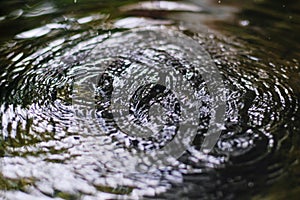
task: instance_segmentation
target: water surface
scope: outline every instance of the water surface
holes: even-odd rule
[[[300,94],[299,77],[299,1],[288,2],[276,1],[244,1],[240,3],[233,1],[94,1],[36,1],[6,1],[0,3],[0,87],[1,173],[0,180],[1,198],[8,199],[205,199],[296,199],[299,194],[299,98]],[[210,141],[214,144],[209,154],[202,149]],[[219,136],[215,142],[211,137],[211,133]]]

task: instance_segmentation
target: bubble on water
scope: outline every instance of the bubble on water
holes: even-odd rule
[[[239,21],[239,24],[242,26],[247,26],[251,23],[250,22],[249,20],[243,20]]]

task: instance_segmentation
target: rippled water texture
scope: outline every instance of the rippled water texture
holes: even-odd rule
[[[0,128],[1,132],[0,143],[0,193],[1,199],[201,199],[296,199],[300,193],[299,139],[299,22],[299,2],[283,4],[279,1],[245,1],[244,5],[236,2],[190,1],[155,1],[137,2],[99,1],[50,1],[0,2]]]

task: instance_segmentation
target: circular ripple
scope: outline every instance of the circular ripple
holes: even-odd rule
[[[77,42],[70,38],[47,38],[43,41],[16,42],[17,47],[1,49],[4,68],[1,68],[0,83],[2,88],[0,113],[2,134],[1,149],[3,175],[4,179],[22,180],[29,177],[40,182],[35,185],[39,191],[45,191],[39,185],[50,184],[47,189],[69,192],[81,188],[83,182],[97,188],[122,181],[115,171],[126,169],[133,172],[137,163],[146,169],[152,165],[154,169],[169,169],[156,176],[149,173],[139,173],[134,176],[122,172],[124,186],[140,188],[140,195],[148,194],[149,184],[156,180],[154,188],[163,185],[164,190],[174,179],[178,185],[182,173],[183,182],[164,195],[176,198],[180,195],[197,197],[218,196],[222,199],[228,196],[240,194],[242,190],[253,188],[260,190],[282,177],[297,158],[297,140],[299,108],[298,93],[289,77],[298,64],[281,62],[272,58],[263,60],[250,56],[249,44],[237,44],[223,37],[219,38],[201,35],[194,37],[205,43],[205,47],[212,57],[223,77],[225,84],[226,99],[225,126],[217,126],[219,130],[223,129],[215,148],[208,155],[198,151],[205,143],[206,135],[218,119],[213,119],[216,108],[213,83],[218,89],[218,81],[213,77],[206,76],[209,72],[215,73],[217,69],[204,66],[207,54],[196,41],[176,31],[165,28],[147,28],[110,34],[88,37],[78,37]],[[193,122],[197,132],[193,144],[195,149],[191,148],[178,159],[167,148],[170,143],[185,147],[190,145],[186,140],[185,134],[180,134],[180,126]],[[65,191],[65,184],[60,183],[62,170],[77,180],[68,181],[70,190]],[[76,116],[75,121],[71,106],[74,102]],[[187,134],[187,141],[193,141],[193,134]],[[160,81],[159,77],[168,77],[170,81]],[[164,162],[162,158],[170,158],[171,162]],[[75,77],[75,84],[72,89],[72,78]],[[178,160],[186,164],[178,166]],[[259,52],[260,56],[267,52]],[[75,174],[81,174],[82,179]],[[189,119],[188,115],[196,118]]]
[[[95,124],[100,124],[102,130],[129,149],[134,149],[143,154],[135,157],[139,158],[146,157],[153,163],[176,159],[181,156],[184,151],[188,149],[197,133],[206,134],[201,150],[207,152],[213,148],[222,130],[225,114],[225,100],[223,83],[218,71],[207,52],[195,41],[176,31],[162,28],[150,28],[148,29],[138,29],[112,35],[110,38],[95,47],[88,57],[84,70],[80,69],[75,76],[73,105],[79,118],[94,120],[92,112],[96,109],[98,118]],[[94,96],[96,96],[97,105],[95,103]],[[150,153],[144,153],[151,149]]]

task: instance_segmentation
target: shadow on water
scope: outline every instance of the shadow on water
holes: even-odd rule
[[[64,0],[24,1],[0,1],[0,156],[0,197],[7,199],[52,199],[57,198],[68,199],[296,199],[300,193],[299,137],[299,102],[300,94],[299,69],[300,1],[208,1],[97,1],[93,0],[72,2]],[[221,132],[212,151],[205,153],[201,150],[212,125],[212,132]],[[218,108],[217,102],[224,102],[226,106],[223,122],[219,125],[214,114]],[[189,142],[193,141],[179,157],[171,154]],[[222,81],[221,85],[216,76],[204,74],[219,74]],[[194,100],[202,105],[194,109]],[[221,101],[222,93],[226,98]]]

